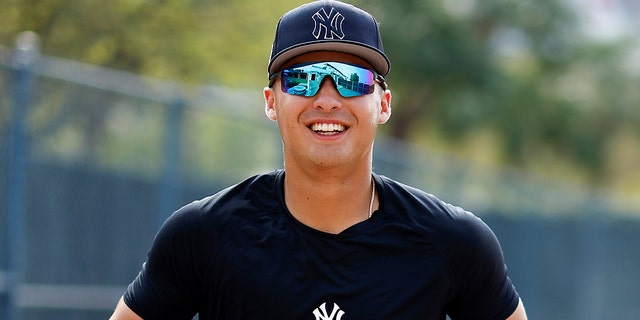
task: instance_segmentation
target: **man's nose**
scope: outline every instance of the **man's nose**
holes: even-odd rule
[[[327,111],[337,108],[341,106],[340,94],[337,89],[336,85],[332,78],[327,76],[321,81],[319,89],[315,97],[316,97],[315,103],[316,107],[320,108]]]

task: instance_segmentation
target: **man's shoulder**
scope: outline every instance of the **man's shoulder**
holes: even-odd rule
[[[258,203],[268,202],[270,203],[277,202],[278,197],[277,186],[280,182],[278,180],[283,171],[274,171],[266,173],[259,174],[249,177],[238,183],[230,186],[210,196],[195,201],[183,207],[206,214],[216,214],[215,209],[226,206],[254,206]]]
[[[384,176],[380,176],[380,181],[382,181],[385,206],[392,210],[401,210],[432,221],[447,221],[451,219],[466,218],[474,215],[458,206],[445,202],[436,196],[421,189],[405,184]]]
[[[185,205],[173,213],[165,223],[165,225],[180,229],[219,229],[224,230],[228,226],[241,224],[245,220],[250,219],[254,216],[267,211],[279,204],[279,196],[276,189],[281,171],[274,171],[267,173],[254,175],[238,183],[213,194]]]
[[[457,243],[464,245],[472,244],[479,239],[492,235],[491,229],[475,214],[460,207],[446,202],[436,196],[425,191],[402,183],[381,175],[385,190],[385,206],[387,210],[394,214],[404,215],[419,227],[423,229],[435,240]]]

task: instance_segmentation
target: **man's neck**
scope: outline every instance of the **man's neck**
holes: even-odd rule
[[[365,168],[346,171],[342,169],[336,170],[322,170],[304,171],[289,167],[285,168],[285,201],[288,208],[294,217],[304,224],[318,230],[330,233],[338,233],[357,223],[365,220],[369,217],[373,186],[371,166]]]

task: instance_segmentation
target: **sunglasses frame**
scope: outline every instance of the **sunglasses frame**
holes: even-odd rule
[[[269,87],[273,86],[277,78],[281,78],[281,89],[284,93],[304,97],[312,97],[316,95],[319,90],[321,84],[328,75],[332,79],[337,90],[342,97],[346,98],[362,96],[364,95],[374,93],[373,88],[370,92],[358,90],[349,90],[349,93],[357,93],[355,94],[344,95],[345,92],[341,92],[342,86],[338,86],[338,81],[342,83],[342,79],[337,81],[332,75],[334,73],[326,73],[319,76],[321,78],[310,80],[318,83],[318,87],[312,95],[307,95],[309,88],[305,89],[303,94],[298,94],[294,92],[291,92],[287,89],[293,89],[293,86],[287,86],[284,81],[289,81],[292,79],[301,79],[299,78],[283,76],[284,72],[292,73],[302,73],[294,71],[303,67],[315,66],[314,65],[336,68],[334,65],[350,66],[349,67],[361,69],[372,74],[373,82],[370,86],[374,86],[377,81],[385,91],[387,88],[385,78],[381,75],[369,68],[360,65],[334,61],[316,61],[314,62],[310,62],[292,65],[282,69],[282,70],[269,76]],[[301,72],[305,73],[305,79],[307,83],[311,81],[306,78],[311,73],[307,72]],[[345,82],[349,82],[344,76]],[[358,83],[359,86],[362,83]]]

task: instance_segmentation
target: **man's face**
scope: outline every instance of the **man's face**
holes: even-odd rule
[[[378,125],[387,122],[391,113],[391,95],[389,91],[384,91],[378,86],[374,93],[356,97],[345,98],[340,95],[330,77],[325,77],[316,96],[306,97],[282,93],[280,79],[275,82],[273,88],[265,88],[266,114],[271,119],[277,121],[284,145],[285,166],[316,166],[327,168],[342,166],[370,165],[371,161],[373,143]],[[370,64],[358,57],[349,54],[322,51],[301,55],[289,61],[285,66],[308,62],[331,61],[349,63],[371,68]]]

